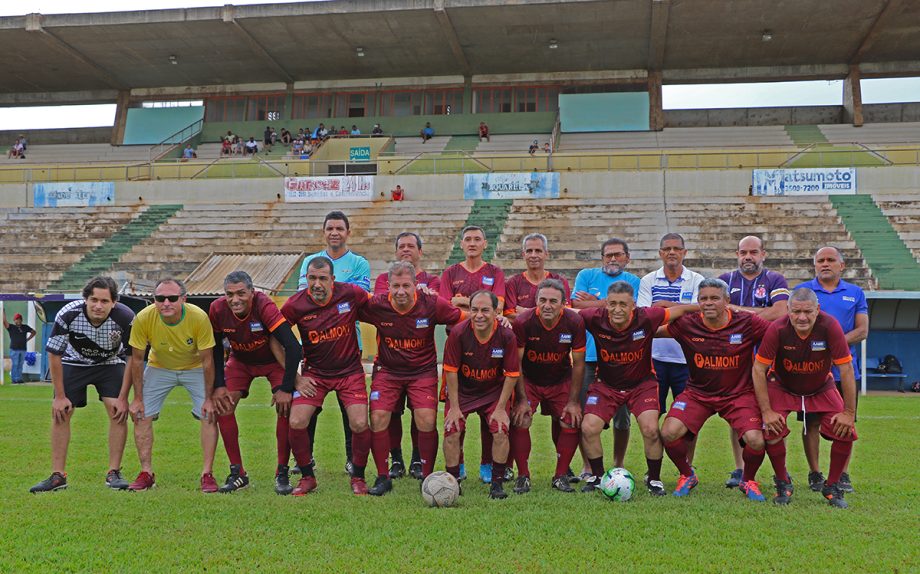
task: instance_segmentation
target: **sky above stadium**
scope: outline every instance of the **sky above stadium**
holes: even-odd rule
[[[778,82],[762,84],[688,85],[663,85],[663,105],[665,109],[689,109],[821,105],[842,105],[843,81],[811,81],[807,82]],[[80,13],[217,6],[228,4],[241,5],[324,0],[276,0],[268,1],[224,0],[97,0],[91,3],[76,3],[71,0],[41,0],[37,1],[0,2],[0,16],[11,16],[37,12],[45,14]],[[63,127],[111,126],[114,122],[115,104],[86,106],[63,106],[36,108],[0,108],[0,129],[33,129]],[[920,98],[920,78],[862,80],[863,103],[874,103],[916,101]]]

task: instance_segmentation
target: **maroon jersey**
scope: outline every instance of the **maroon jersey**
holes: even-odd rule
[[[686,314],[668,325],[667,330],[675,340],[679,342],[685,355],[690,374],[687,387],[705,395],[730,395],[753,389],[753,383],[751,374],[754,348],[760,342],[770,323],[751,313],[727,311],[730,320],[727,325],[715,331],[705,325],[701,313]]]
[[[498,267],[489,263],[485,263],[477,270],[471,273],[465,269],[461,263],[457,263],[446,268],[441,275],[439,293],[441,297],[449,301],[456,295],[468,297],[479,290],[485,290],[493,292],[499,299],[504,300],[505,296],[505,283],[503,271]]]
[[[229,307],[226,297],[224,295],[210,304],[209,316],[216,338],[222,337],[229,342],[232,356],[245,364],[260,365],[274,363],[276,360],[269,347],[269,335],[285,321],[274,301],[264,293],[256,291],[253,295],[250,312],[245,318],[238,318]]]
[[[812,395],[834,388],[834,378],[831,372],[831,365],[841,365],[852,361],[845,335],[837,320],[821,310],[811,333],[803,340],[795,330],[788,316],[780,318],[772,323],[764,336],[755,359],[767,365],[772,364],[780,385],[789,392],[800,395]]]
[[[325,305],[318,305],[309,293],[309,288],[300,291],[288,299],[281,309],[282,315],[290,322],[297,325],[302,341],[304,356],[304,372],[308,370],[322,377],[342,377],[363,372],[355,326],[359,309],[368,301],[368,294],[358,285],[335,282],[331,296]]]
[[[426,287],[431,290],[437,292],[439,291],[440,281],[438,276],[422,270],[417,272],[416,277],[416,284],[420,287]],[[376,278],[373,293],[375,295],[387,294],[389,291],[388,273],[382,273]]]
[[[515,312],[516,307],[532,308],[536,307],[537,288],[538,284],[534,284],[526,277],[525,273],[521,273],[514,276],[507,281],[505,285],[505,314],[511,313]],[[571,289],[566,278],[558,274],[552,272],[548,272],[545,279],[554,279],[560,281],[563,285],[565,290],[563,303],[569,304]]]
[[[560,384],[571,378],[572,364],[570,352],[585,352],[586,344],[586,334],[584,322],[578,312],[570,309],[563,309],[563,313],[551,328],[545,327],[535,309],[529,309],[516,317],[512,327],[517,339],[517,346],[524,349],[521,369],[528,382],[541,386],[550,386]]]
[[[670,313],[666,308],[656,307],[635,308],[626,329],[616,330],[610,323],[607,309],[603,307],[595,307],[581,311],[586,328],[594,337],[597,349],[598,381],[618,390],[632,389],[653,377],[651,350],[653,341],[658,328],[669,321]]]
[[[513,331],[496,323],[491,337],[483,343],[479,341],[469,320],[465,320],[452,329],[446,344],[443,360],[443,369],[448,372],[456,372],[458,376],[460,409],[464,412],[470,412],[493,403],[499,398],[506,377],[520,377],[520,371],[516,339]]]
[[[375,295],[359,313],[360,320],[375,325],[377,329],[378,354],[375,362],[383,371],[399,377],[414,378],[421,375],[436,376],[437,362],[437,354],[434,339],[435,324],[456,324],[461,318],[462,312],[437,296],[418,293],[414,306],[404,314],[397,311],[392,305],[388,294]]]

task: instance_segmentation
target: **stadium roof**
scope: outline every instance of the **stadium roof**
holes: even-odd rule
[[[0,94],[7,103],[35,103],[41,93],[87,92],[86,100],[121,89],[378,78],[464,75],[469,76],[564,72],[641,72],[662,69],[665,82],[691,82],[844,77],[852,64],[861,63],[863,76],[920,74],[920,2],[905,0],[731,0],[338,0],[334,1],[83,14],[31,15],[0,18]],[[14,100],[10,94],[33,95]]]
[[[305,254],[301,252],[295,253],[251,254],[233,253],[213,253],[189,274],[185,282],[189,296],[214,295],[224,295],[224,279],[229,272],[240,270],[245,271],[251,276],[255,289],[275,295],[280,290]]]

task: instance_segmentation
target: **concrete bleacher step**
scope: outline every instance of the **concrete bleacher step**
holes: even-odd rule
[[[412,136],[395,138],[395,153],[398,155],[415,155],[421,153],[433,153],[442,152],[449,142],[452,136],[435,136],[426,142],[423,142],[420,137]]]
[[[485,154],[505,152],[526,153],[533,140],[537,140],[538,144],[542,150],[544,143],[550,141],[552,134],[544,133],[532,133],[528,134],[501,134],[491,135],[490,141],[481,141],[476,148],[476,154]]]

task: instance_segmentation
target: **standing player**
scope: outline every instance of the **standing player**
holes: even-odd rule
[[[411,232],[401,232],[396,239],[396,260],[410,262],[417,271],[416,278],[417,287],[431,291],[437,294],[440,286],[439,276],[428,273],[420,267],[422,255],[422,240],[418,234]],[[404,411],[405,396],[399,400],[403,406],[393,413],[398,415],[392,417],[389,428],[391,449],[391,466],[389,472],[390,479],[404,476],[406,472],[401,446],[403,430],[401,416]],[[418,479],[422,478],[422,468],[418,446],[418,431],[414,417],[412,417],[410,434],[412,442],[412,455],[409,470],[410,475]],[[389,294],[388,272],[383,272],[376,278],[374,288],[374,295]]]
[[[576,309],[604,308],[606,304],[606,295],[609,287],[616,281],[624,281],[630,284],[637,293],[639,289],[641,279],[625,270],[630,261],[629,247],[625,240],[618,238],[610,238],[601,245],[602,267],[596,268],[582,269],[576,277],[572,305]],[[628,407],[624,404],[613,417],[614,453],[614,465],[622,468],[629,441],[630,431],[630,416]],[[581,402],[584,409],[588,388],[596,380],[598,360],[594,338],[589,332],[587,338],[585,377],[581,384]],[[586,479],[593,475],[588,458],[583,452],[583,467],[580,479]]]
[[[786,454],[785,437],[790,433],[785,420],[790,412],[800,410],[820,418],[820,435],[832,442],[829,476],[822,486],[822,494],[833,507],[847,508],[843,493],[837,484],[857,438],[855,430],[856,386],[851,355],[843,330],[834,318],[820,310],[817,296],[810,288],[796,289],[789,301],[789,315],[774,322],[767,331],[758,350],[753,371],[754,388],[763,417],[767,452],[775,472],[774,481],[776,489],[775,504],[789,504],[793,492],[792,481],[785,466]],[[843,389],[843,398],[835,387],[830,368],[835,364],[840,371]],[[768,370],[772,364],[773,376],[768,379]]]
[[[437,354],[434,339],[434,329],[437,324],[452,324],[461,320],[462,312],[436,295],[418,291],[416,268],[408,261],[397,261],[390,266],[388,273],[388,294],[375,295],[359,313],[359,319],[377,326],[378,353],[374,367],[370,398],[372,450],[378,473],[374,486],[369,490],[370,494],[380,496],[392,490],[392,481],[387,470],[387,456],[391,449],[389,428],[392,415],[401,405],[403,398],[407,396],[417,430],[423,478],[432,472],[437,452],[438,436],[435,428],[437,416]]]
[[[535,308],[527,309],[518,314],[513,326],[519,351],[524,390],[529,407],[526,417],[518,417],[511,431],[512,449],[519,475],[514,490],[518,494],[530,491],[530,476],[528,462],[531,449],[530,427],[531,417],[539,405],[560,427],[560,432],[555,443],[557,460],[552,487],[563,492],[573,492],[567,473],[579,441],[578,427],[583,416],[579,398],[585,365],[584,359],[586,340],[584,323],[577,311],[565,308],[566,289],[563,283],[555,279],[545,279],[536,287]]]
[[[660,475],[663,453],[659,429],[658,385],[653,372],[651,355],[652,343],[658,328],[690,311],[698,309],[696,305],[679,305],[668,308],[654,307],[636,308],[634,287],[625,281],[617,281],[609,286],[605,300],[606,308],[592,308],[581,312],[586,328],[595,337],[599,356],[597,378],[589,385],[582,429],[583,450],[589,459],[592,474],[582,489],[586,493],[596,489],[605,470],[600,434],[616,413],[624,406],[635,416],[643,436],[647,466],[646,487],[651,494],[661,496],[666,494]]]
[[[307,275],[309,264],[315,257],[324,256],[333,262],[335,277],[341,282],[357,285],[365,291],[370,293],[370,265],[364,257],[354,253],[346,246],[351,233],[349,218],[342,211],[333,211],[326,214],[323,224],[323,233],[326,249],[305,257],[300,272],[298,290],[304,290],[307,286]],[[352,474],[351,428],[349,424],[345,405],[340,399],[339,404],[342,419],[346,457],[345,469],[348,474]],[[316,417],[314,417],[309,430],[311,441],[315,441]],[[361,349],[360,327],[356,324],[356,333],[359,350]],[[316,415],[323,411],[320,406]]]
[[[136,479],[128,488],[135,491],[147,490],[155,486],[155,476],[152,469],[153,423],[157,419],[168,394],[176,387],[184,387],[193,400],[192,416],[201,421],[201,442],[203,453],[203,468],[201,478],[201,490],[206,493],[217,492],[218,488],[212,471],[218,436],[215,410],[212,400],[214,377],[213,348],[215,344],[212,328],[206,312],[186,302],[186,289],[184,283],[177,279],[166,278],[158,281],[155,287],[155,303],[138,313],[132,328],[129,341],[133,354],[131,365],[134,394],[130,409],[134,424],[134,435],[142,470]],[[150,346],[148,366],[143,369],[145,349]]]
[[[861,288],[842,279],[845,263],[842,253],[836,247],[826,246],[817,250],[814,257],[816,279],[800,284],[796,288],[810,288],[816,293],[822,310],[837,319],[845,334],[853,360],[854,375],[857,382],[861,381],[861,372],[856,345],[867,338],[869,326],[868,307],[866,298]],[[810,469],[808,480],[811,490],[818,491],[823,488],[824,478],[819,469],[819,440],[820,417],[806,418],[807,433],[803,435],[806,456]],[[849,458],[837,484],[843,492],[854,492],[848,471]],[[838,391],[842,391],[842,381],[839,369],[833,366],[832,371]]]
[[[52,475],[31,488],[32,493],[60,490],[67,487],[65,467],[70,437],[70,422],[74,409],[87,406],[87,386],[94,385],[110,419],[108,436],[109,448],[109,469],[105,482],[109,488],[123,490],[129,485],[121,476],[121,464],[127,435],[128,395],[130,387],[130,356],[126,356],[126,348],[135,314],[126,306],[117,302],[117,285],[110,277],[94,277],[82,289],[83,299],[68,303],[57,314],[47,346],[53,388],[51,445],[52,453]]]
[[[528,309],[532,309],[537,306],[536,301],[538,287],[545,279],[552,279],[561,282],[564,287],[564,305],[568,304],[570,297],[570,291],[567,279],[561,275],[545,270],[545,263],[549,255],[546,236],[539,233],[533,233],[524,237],[522,241],[522,257],[526,264],[526,270],[512,277],[506,282],[505,289],[506,298],[504,308],[504,315],[512,320],[519,314]]]
[[[461,434],[465,427],[465,417],[474,411],[487,422],[492,438],[492,464],[490,498],[501,499],[508,497],[502,487],[509,448],[508,434],[510,426],[510,397],[520,374],[516,340],[512,330],[499,324],[497,319],[500,315],[498,297],[493,291],[477,291],[469,298],[470,318],[452,328],[445,347],[443,369],[446,373],[448,398],[445,407],[445,425],[444,454],[448,473],[459,479],[460,471]],[[521,397],[515,408],[530,409]]]
[[[239,431],[235,413],[236,406],[241,398],[245,398],[254,379],[258,377],[266,377],[271,387],[277,412],[276,433],[278,460],[275,489],[278,494],[290,494],[288,462],[290,458],[288,417],[302,351],[290,327],[270,297],[255,290],[250,276],[245,271],[233,271],[224,278],[225,294],[210,305],[209,315],[216,343],[214,347],[215,381],[214,401],[222,412],[217,422],[230,464],[230,474],[219,492],[232,492],[249,485],[249,478],[243,466],[239,442]],[[280,362],[273,351],[273,345],[283,346],[283,357]],[[224,340],[230,348],[230,356],[224,366]]]
[[[721,279],[709,278],[699,284],[699,305],[701,312],[686,315],[667,325],[666,332],[679,343],[685,355],[691,376],[685,390],[674,400],[660,431],[668,455],[681,474],[673,494],[686,497],[699,482],[688,459],[690,437],[698,434],[707,419],[717,413],[733,427],[744,442],[743,455],[744,462],[741,489],[751,501],[765,501],[755,476],[765,457],[761,414],[754,394],[751,376],[754,349],[770,324],[752,313],[728,310],[728,287]]]
[[[789,292],[786,280],[782,274],[764,268],[763,264],[767,254],[762,239],[756,236],[746,236],[740,240],[736,252],[738,268],[719,277],[729,285],[730,309],[741,310],[753,313],[768,321],[772,321],[786,315]],[[724,486],[734,489],[740,485],[743,465],[742,450],[736,432],[730,428],[730,443],[732,447],[735,463],[735,469]]]
[[[302,473],[298,486],[291,492],[295,496],[302,496],[314,490],[317,484],[311,464],[313,442],[307,428],[328,392],[335,391],[340,402],[344,404],[350,426],[354,466],[351,475],[351,490],[356,495],[368,494],[364,474],[371,442],[371,433],[368,427],[367,393],[355,326],[359,309],[368,302],[368,294],[358,286],[334,281],[333,264],[330,259],[320,256],[312,259],[307,270],[307,288],[295,294],[281,308],[282,315],[290,322],[297,325],[303,346],[302,378],[294,397],[290,418],[290,445]]]

